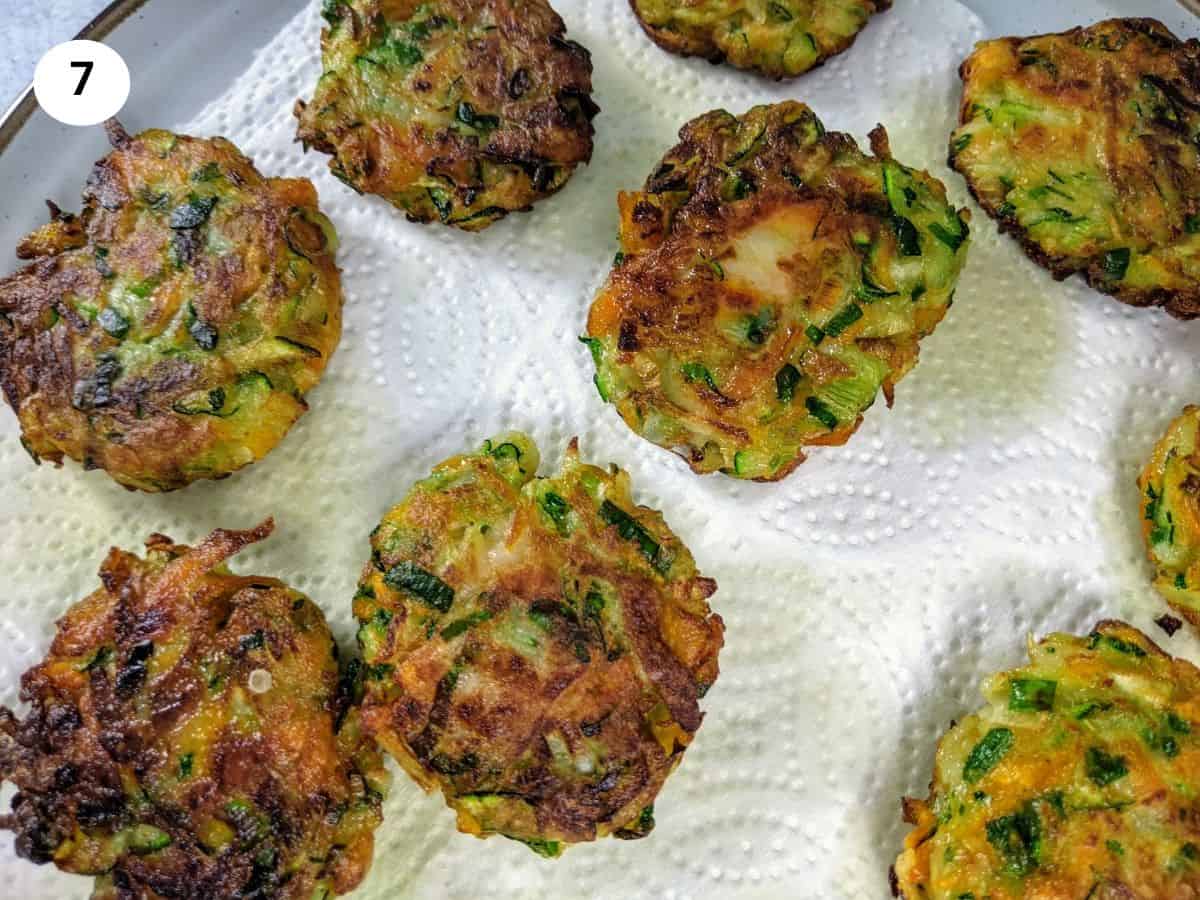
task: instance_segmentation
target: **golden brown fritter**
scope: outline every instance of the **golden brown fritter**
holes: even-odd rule
[[[796,77],[849,48],[872,15],[891,8],[892,0],[630,0],[631,7],[647,35],[665,50],[685,56],[701,56],[716,64],[724,62],[776,79]]]
[[[929,800],[905,799],[905,819],[915,826],[893,870],[893,891],[909,900],[1018,900],[1162,900],[1200,896],[1200,739],[1200,671],[1189,662],[1168,656],[1140,631],[1120,622],[1105,621],[1085,638],[1055,633],[1029,646],[1030,665],[991,677],[983,689],[989,705],[952,726],[939,744]]]
[[[982,207],[1022,244],[1028,255],[1060,279],[1080,271],[1094,288],[1135,306],[1161,305],[1180,319],[1200,315],[1200,46],[1200,40],[1179,41],[1162,23],[1148,19],[1115,19],[1057,34],[992,40],[979,44],[960,69],[964,85],[960,116],[962,124],[951,139],[951,164],[962,173]]]
[[[587,50],[565,38],[564,22],[544,0],[436,0],[420,3],[391,0],[324,0],[323,12],[328,24],[322,33],[323,70],[311,101],[296,103],[300,141],[332,156],[330,171],[358,192],[378,194],[407,213],[410,221],[446,223],[473,232],[562,188],[577,166],[591,160],[593,119],[599,110],[591,100],[591,61]]]
[[[623,838],[643,837],[654,826],[653,801],[702,722],[698,701],[717,677],[724,625],[705,602],[717,585],[698,574],[692,557],[655,511],[632,505],[628,476],[615,467],[607,471],[581,463],[573,441],[558,475],[537,479],[538,451],[527,435],[512,433],[485,443],[481,451],[443,461],[387,514],[371,538],[372,553],[353,603],[366,670],[362,716],[364,725],[426,791],[440,787],[462,831],[481,836],[501,834],[554,857],[568,844],[613,834]]]
[[[270,519],[251,531],[216,531],[194,549],[152,534],[145,558],[112,548],[99,571],[103,587],[74,605],[61,620],[46,659],[22,677],[21,698],[33,706],[24,721],[0,708],[0,777],[20,790],[0,825],[16,832],[17,854],[40,864],[51,862],[64,871],[96,876],[94,900],[269,898],[311,900],[352,891],[368,871],[387,775],[375,745],[362,735],[356,710],[350,706],[355,680],[353,668],[338,669],[337,649],[321,612],[309,599],[276,579],[230,574],[224,561],[271,533]]]
[[[862,153],[850,135],[826,132],[816,115],[801,103],[757,107],[740,117],[714,110],[688,123],[642,191],[619,194],[621,250],[609,278],[592,305],[585,338],[597,366],[596,388],[636,433],[681,455],[699,473],[718,471],[744,479],[781,479],[803,461],[807,445],[845,443],[881,389],[890,405],[895,384],[917,363],[919,340],[931,333],[949,308],[968,245],[966,213],[956,213],[938,179],[893,160],[882,126],[871,134],[873,157]]]
[[[37,261],[0,282],[0,387],[20,420],[23,443],[35,460],[73,458],[88,468],[102,468],[123,486],[149,491],[173,490],[201,478],[221,478],[267,454],[308,407],[303,396],[318,382],[340,336],[342,299],[333,226],[318,210],[315,190],[307,179],[264,179],[238,150],[224,138],[200,139],[152,129],[132,138],[110,122],[111,153],[97,163],[84,189],[82,215],[64,214],[51,204],[52,221],[21,242],[17,256]]]
[[[1138,485],[1142,495],[1142,530],[1150,560],[1155,568],[1154,585],[1174,609],[1196,627],[1200,629],[1200,448],[1200,407],[1188,406],[1170,425],[1139,476]]]

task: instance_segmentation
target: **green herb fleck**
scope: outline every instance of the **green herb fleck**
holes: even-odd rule
[[[1131,252],[1129,248],[1119,248],[1107,252],[1103,259],[1103,268],[1106,276],[1113,280],[1121,280],[1125,277],[1130,261]]]
[[[1088,648],[1093,649],[1102,644],[1118,652],[1139,657],[1146,657],[1146,651],[1138,645],[1110,635],[1103,635],[1098,632],[1093,632],[1089,637]]]
[[[1041,856],[1041,823],[1039,815],[1033,803],[1029,802],[1019,812],[990,821],[986,824],[986,834],[988,841],[1002,857],[1005,869],[1012,874],[1022,876],[1029,874],[1039,865]]]
[[[809,396],[805,402],[809,414],[827,428],[831,430],[836,429],[839,423],[837,417],[829,407],[816,396]]]
[[[87,672],[99,668],[106,666],[113,658],[113,651],[111,647],[103,646],[96,652],[88,662],[81,667],[81,671]]]
[[[898,215],[892,217],[892,225],[896,234],[901,256],[913,257],[922,255],[918,231],[911,221],[907,218]]]
[[[953,219],[955,227],[953,231],[939,223],[933,223],[929,225],[930,233],[949,248],[953,252],[957,252],[967,238],[967,229],[956,215]]]
[[[524,838],[514,837],[513,839],[517,840],[526,845],[532,850],[539,855],[548,858],[555,858],[561,855],[562,851],[562,846],[559,841],[536,838]]]
[[[191,180],[197,182],[207,182],[217,179],[221,174],[219,165],[216,161],[211,161],[195,171],[191,175]]]
[[[1007,728],[1000,727],[989,730],[970,752],[964,764],[963,777],[967,783],[974,783],[991,771],[1010,750],[1014,742],[1013,732]]]
[[[785,403],[789,403],[793,400],[796,387],[801,379],[801,374],[795,366],[789,363],[783,366],[777,373],[775,378],[777,395],[778,400]]]
[[[486,621],[491,618],[491,612],[484,610],[480,610],[452,622],[441,631],[441,635],[444,640],[450,640],[468,630],[476,625]]]
[[[1110,754],[1099,747],[1089,747],[1085,755],[1085,770],[1089,779],[1098,786],[1104,787],[1122,778],[1129,773],[1125,757]]]
[[[454,599],[454,591],[449,585],[435,575],[419,567],[410,561],[405,561],[389,569],[384,576],[384,582],[394,590],[402,590],[412,595],[425,604],[441,612],[449,611]]]
[[[837,312],[824,326],[825,334],[831,337],[836,337],[857,321],[862,318],[863,314],[861,307],[854,303],[850,303]]]
[[[547,491],[541,497],[539,503],[542,510],[554,523],[559,532],[565,534],[567,525],[567,516],[570,509],[569,504],[560,496],[553,492]]]
[[[715,392],[719,392],[715,381],[711,373],[702,363],[691,362],[681,365],[681,371],[688,383],[702,382],[711,390]]]
[[[660,557],[661,546],[641,524],[629,514],[606,498],[601,505],[599,512],[601,518],[611,526],[615,526],[621,538],[637,542],[641,554],[658,570],[664,562]]]
[[[1046,711],[1052,709],[1057,685],[1056,681],[1039,679],[1014,679],[1010,681],[1009,704],[1009,710],[1034,711]]]
[[[478,130],[484,130],[493,129],[499,126],[500,120],[498,116],[481,114],[477,112],[471,103],[463,101],[458,104],[456,111],[456,117],[460,122]]]

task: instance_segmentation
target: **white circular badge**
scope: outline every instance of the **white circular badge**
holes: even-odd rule
[[[34,93],[41,108],[54,119],[65,124],[77,126],[96,125],[117,114],[125,104],[130,91],[130,75],[126,63],[116,51],[104,44],[88,40],[74,40],[57,45],[44,54],[36,67],[34,77]]]

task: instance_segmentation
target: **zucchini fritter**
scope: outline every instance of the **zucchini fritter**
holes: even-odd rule
[[[1148,19],[1116,19],[1062,33],[981,42],[960,69],[964,85],[960,116],[962,126],[952,135],[950,164],[962,173],[982,207],[1022,244],[1027,254],[1060,280],[1080,271],[1094,288],[1135,306],[1160,305],[1179,319],[1200,316],[1200,68],[1200,40],[1179,41],[1162,23]]]
[[[917,363],[919,339],[931,333],[949,308],[968,245],[967,215],[947,203],[944,186],[928,173],[911,169],[892,159],[882,125],[870,134],[874,156],[863,155],[850,135],[826,132],[815,114],[801,103],[756,107],[740,118],[714,110],[688,123],[642,191],[619,194],[621,249],[610,277],[592,305],[585,338],[597,366],[596,387],[636,433],[683,456],[696,472],[720,471],[741,478],[780,480],[804,460],[805,445],[845,443],[882,388],[890,406],[895,384]]]
[[[1200,407],[1188,406],[1171,424],[1157,445],[1138,479],[1143,504],[1142,529],[1149,558],[1155,568],[1154,585],[1171,606],[1194,626],[1200,629],[1200,453],[1197,446],[1200,441]]]
[[[562,188],[577,166],[591,159],[594,116],[600,111],[590,99],[592,66],[588,51],[564,37],[565,24],[545,0],[439,0],[399,3],[382,0],[324,0],[323,13],[329,25],[322,31],[323,72],[310,102],[297,101],[298,137],[307,146],[331,155],[330,171],[357,192],[378,194],[405,212],[412,222],[440,222],[473,232]]]
[[[0,282],[0,385],[20,421],[25,446],[35,460],[73,458],[88,468],[102,468],[126,488],[154,491],[174,490],[200,478],[221,478],[269,453],[307,408],[303,395],[317,384],[340,336],[342,299],[333,226],[318,210],[315,190],[307,179],[264,179],[238,150],[224,138],[200,139],[152,129],[132,138],[112,121],[107,127],[114,150],[96,164],[84,190],[82,215],[65,214],[51,204],[52,220],[20,243],[17,255],[37,261]]]
[[[146,541],[146,558],[112,548],[100,569],[102,587],[67,610],[45,660],[23,675],[21,697],[33,706],[24,722],[0,708],[0,777],[20,789],[0,825],[16,832],[16,852],[36,863],[52,862],[63,871],[96,876],[94,900],[268,898],[304,900],[347,893],[367,874],[388,777],[377,749],[361,732],[357,712],[350,707],[353,679],[349,667],[340,674],[336,647],[319,607],[275,578],[231,575],[224,561],[272,531],[270,519],[251,531],[216,531],[193,550],[156,533]]]
[[[1193,897],[1200,891],[1200,740],[1200,670],[1187,661],[1170,657],[1139,631],[1121,622],[1104,621],[1087,638],[1055,633],[1029,646],[1031,665],[993,676],[983,688],[989,706],[954,725],[939,743],[929,800],[905,799],[905,820],[915,826],[894,868],[893,888],[909,900],[960,900],[964,898],[1067,900],[1125,900]]]
[[[693,558],[655,511],[632,505],[628,474],[581,463],[573,440],[558,476],[537,479],[538,451],[527,435],[512,433],[485,443],[479,452],[445,460],[386,516],[371,537],[372,553],[353,603],[366,670],[362,716],[364,725],[426,791],[440,787],[462,831],[480,836],[499,834],[525,843],[540,855],[557,856],[566,844],[609,835],[636,839],[653,828],[653,800],[702,723],[698,701],[717,677],[724,625],[706,603],[717,584],[698,575]]]
[[[629,0],[635,14],[649,37],[665,50],[687,56],[701,56],[714,63],[727,62],[738,68],[752,70],[771,78],[782,79],[800,75],[849,48],[872,15],[890,8],[893,0],[715,0]]]

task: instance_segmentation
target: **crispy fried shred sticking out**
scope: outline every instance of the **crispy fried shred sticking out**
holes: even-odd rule
[[[372,552],[353,604],[365,667],[363,724],[425,790],[440,788],[464,832],[484,836],[501,833],[546,856],[557,856],[566,844],[603,837],[640,838],[654,827],[653,800],[702,723],[698,701],[716,678],[724,625],[706,603],[717,584],[698,574],[692,557],[655,511],[631,503],[629,477],[614,467],[609,472],[580,462],[573,441],[559,475],[537,479],[538,450],[526,435],[513,433],[487,442],[480,451],[443,462],[385,517],[371,538]]]
[[[1195,627],[1200,628],[1200,445],[1200,407],[1188,406],[1171,424],[1157,445],[1138,479],[1142,507],[1141,524],[1149,558],[1155,569],[1154,585],[1174,609]]]
[[[311,101],[296,103],[300,141],[332,156],[330,171],[358,192],[378,194],[407,213],[410,221],[443,223],[474,232],[561,189],[577,166],[591,160],[593,119],[599,110],[591,100],[591,59],[586,49],[564,38],[564,22],[544,0],[435,0],[421,4],[362,0],[325,0],[323,11],[328,24],[322,33],[323,71]]]
[[[133,138],[110,122],[111,153],[97,163],[84,189],[82,215],[65,214],[51,204],[52,221],[19,244],[18,256],[35,262],[0,282],[0,386],[19,418],[25,446],[35,460],[73,458],[88,468],[102,468],[125,487],[151,491],[173,490],[201,478],[221,478],[267,454],[307,408],[303,395],[317,383],[340,337],[342,295],[335,261],[336,234],[318,208],[315,190],[307,179],[264,179],[238,150],[224,138],[200,139],[152,129]]]
[[[223,564],[229,557],[271,533],[270,519],[251,531],[216,531],[193,550],[159,534],[149,537],[145,559],[113,548],[100,568],[102,587],[67,610],[45,660],[23,675],[21,697],[33,707],[24,721],[0,708],[0,778],[19,790],[0,825],[16,832],[17,853],[38,864],[52,862],[64,871],[95,876],[94,900],[270,898],[306,900],[346,893],[358,885],[371,863],[373,838],[388,777],[374,744],[363,736],[352,701],[353,672],[339,669],[336,648],[321,611],[303,595],[272,578],[233,575]]]
[[[636,433],[683,456],[697,473],[719,471],[745,479],[780,480],[803,460],[806,445],[845,443],[882,388],[890,405],[895,384],[917,363],[919,339],[931,333],[948,310],[968,246],[967,216],[948,203],[941,182],[892,159],[883,127],[871,133],[873,155],[863,154],[849,135],[826,132],[814,112],[799,102],[756,107],[739,118],[719,110],[691,121],[641,191],[620,193],[620,251],[611,275],[592,305],[585,338],[595,360],[597,389]]]
[[[1022,244],[1028,255],[1060,279],[1080,271],[1094,288],[1135,306],[1161,305],[1178,318],[1193,318],[1200,313],[1200,40],[1179,41],[1164,25],[1151,19],[1116,19],[1062,33],[982,42],[962,66],[961,126],[951,138],[951,164],[963,175],[983,208]]]
[[[953,726],[939,743],[929,799],[904,801],[905,819],[914,826],[893,871],[893,891],[908,900],[960,900],[965,897],[998,900],[1161,900],[1200,896],[1200,806],[1195,787],[1200,781],[1200,670],[1187,661],[1170,657],[1141,632],[1123,623],[1105,620],[1087,637],[1053,634],[1029,646],[1030,665],[990,677],[984,688],[987,706]]]
[[[871,16],[890,8],[893,0],[707,0],[629,0],[635,14],[648,36],[664,49],[685,56],[701,56],[714,63],[726,62],[738,68],[752,70],[776,80],[800,75],[850,47]]]

